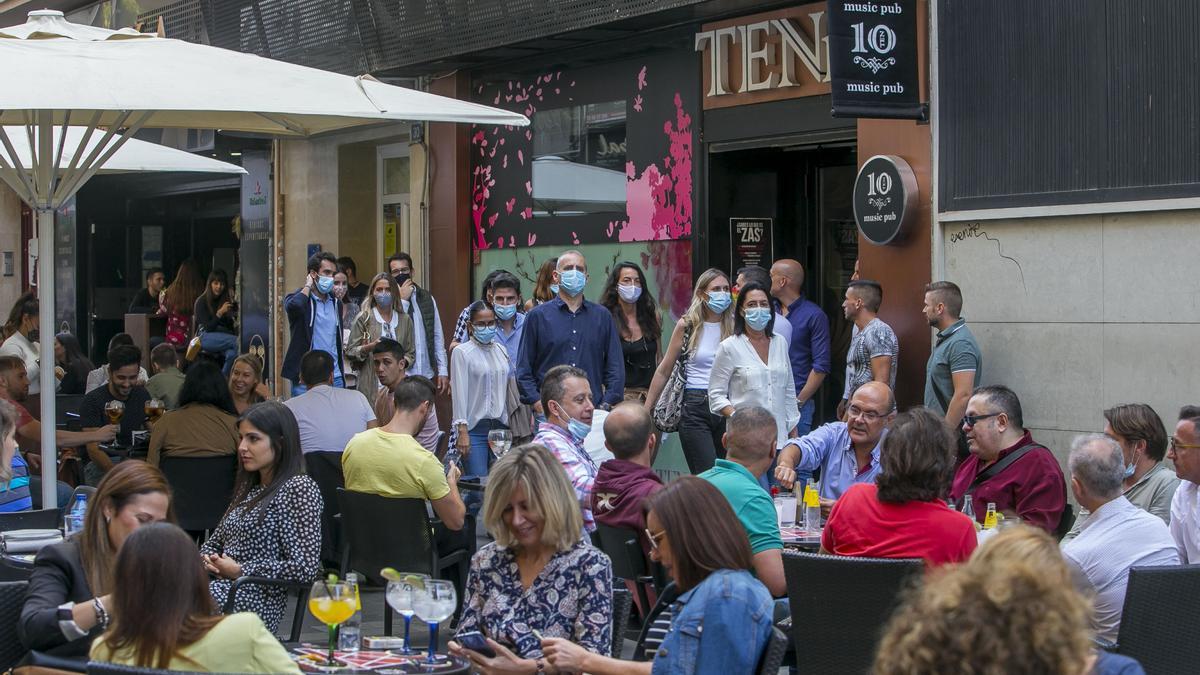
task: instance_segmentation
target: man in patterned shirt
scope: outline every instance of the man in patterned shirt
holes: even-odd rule
[[[582,369],[561,364],[552,368],[544,375],[540,391],[540,401],[548,419],[541,423],[532,442],[543,446],[550,450],[564,467],[567,476],[575,490],[580,506],[585,530],[591,534],[596,528],[592,512],[592,493],[598,468],[582,445],[591,427],[594,407],[590,382]]]
[[[851,281],[846,291],[843,309],[845,318],[854,323],[856,330],[847,353],[847,370],[846,385],[841,406],[843,411],[857,388],[871,381],[884,383],[894,390],[899,349],[898,340],[893,330],[877,316],[883,297],[882,287],[877,282],[866,280]]]

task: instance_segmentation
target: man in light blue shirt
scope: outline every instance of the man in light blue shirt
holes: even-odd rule
[[[515,369],[524,327],[525,315],[520,309],[520,281],[514,276],[506,272],[496,276],[492,283],[492,305],[498,323],[497,340],[504,345],[509,358],[509,377],[515,377]]]
[[[1093,601],[1093,627],[1098,638],[1115,642],[1118,633],[1130,568],[1134,566],[1164,566],[1180,564],[1174,539],[1167,526],[1161,519],[1134,505],[1122,494],[1125,463],[1121,447],[1115,440],[1100,434],[1078,436],[1075,440],[1068,461],[1071,488],[1080,506],[1089,510],[1091,514],[1083,524],[1079,535],[1062,546],[1063,555],[1074,574],[1077,587]]]
[[[883,439],[896,414],[895,400],[891,389],[885,383],[869,382],[855,390],[847,410],[847,422],[837,422],[826,424],[800,438],[789,439],[779,454],[775,477],[782,486],[790,489],[794,483],[798,472],[811,474],[817,468],[821,468],[820,493],[822,511],[826,515],[833,504],[852,484],[862,482],[873,483],[880,470],[880,452]]]

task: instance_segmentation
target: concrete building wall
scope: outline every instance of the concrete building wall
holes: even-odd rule
[[[12,252],[14,259],[14,274],[10,277],[0,276],[0,310],[6,318],[11,307],[21,293],[23,276],[25,272],[25,261],[21,258],[21,210],[22,202],[14,192],[4,184],[0,184],[0,252]]]
[[[964,295],[964,315],[978,339],[984,358],[983,382],[1009,385],[1020,396],[1027,428],[1065,464],[1071,438],[1078,433],[1103,431],[1103,409],[1122,403],[1143,402],[1153,406],[1171,432],[1180,405],[1199,401],[1195,347],[1200,341],[1200,279],[1194,274],[1199,250],[1193,239],[1200,217],[1196,210],[944,223],[945,278],[961,285]]]

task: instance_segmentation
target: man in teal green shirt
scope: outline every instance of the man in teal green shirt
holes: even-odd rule
[[[713,468],[699,475],[711,483],[725,496],[747,533],[753,558],[754,573],[774,597],[785,596],[787,591],[782,562],[782,542],[773,501],[760,484],[758,479],[769,470],[775,457],[776,425],[771,413],[761,407],[749,406],[737,410],[727,421],[723,443],[727,451],[727,459],[717,459]]]

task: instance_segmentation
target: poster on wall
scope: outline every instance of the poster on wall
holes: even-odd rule
[[[734,274],[743,267],[755,265],[769,269],[773,259],[773,218],[746,218],[730,218],[731,263],[729,270]]]
[[[241,347],[242,353],[254,353],[263,359],[266,378],[273,372],[270,344],[271,338],[271,296],[270,292],[271,266],[271,165],[266,151],[245,151],[241,163],[248,173],[242,176],[241,199],[241,235],[239,252]]]
[[[921,102],[918,74],[918,57],[916,0],[894,0],[890,2],[858,2],[842,0],[829,0],[829,64],[832,82],[832,113],[834,117],[908,119],[927,120],[927,106]]]
[[[78,334],[77,317],[76,271],[77,267],[76,231],[77,220],[76,197],[72,195],[55,213],[55,293],[54,306],[56,331],[65,323],[72,333]]]

